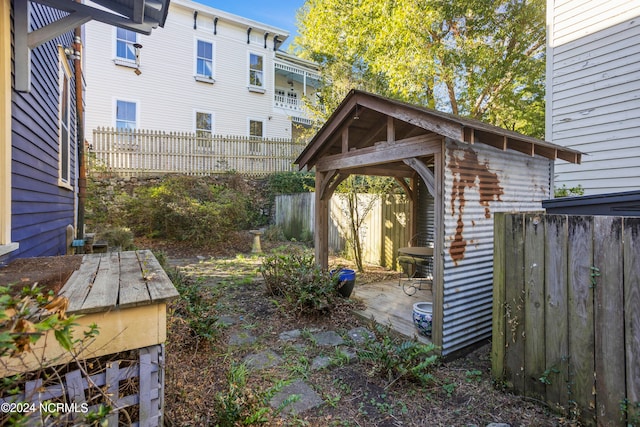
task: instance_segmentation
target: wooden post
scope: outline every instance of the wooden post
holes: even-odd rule
[[[315,228],[314,232],[315,248],[315,255],[316,261],[324,270],[328,270],[328,230],[329,208],[329,200],[332,194],[328,194],[323,197],[325,181],[325,177],[327,176],[327,172],[320,172],[316,171],[315,180]]]
[[[492,351],[491,355],[492,365],[492,373],[493,379],[501,383],[504,379],[505,337],[505,314],[504,310],[505,290],[505,213],[497,212],[494,215],[494,247],[493,280],[493,298]]]
[[[640,402],[640,311],[637,307],[640,307],[640,218],[624,218],[624,280],[625,312],[626,383],[627,387],[626,394],[628,402]],[[640,417],[640,408],[629,405],[628,421],[630,425],[632,417]]]

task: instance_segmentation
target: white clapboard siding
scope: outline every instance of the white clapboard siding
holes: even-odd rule
[[[640,18],[640,2],[623,0],[547,0],[548,41],[547,62],[547,98],[546,139],[554,143],[585,152],[580,165],[557,162],[555,169],[555,187],[582,185],[587,195],[640,189]]]

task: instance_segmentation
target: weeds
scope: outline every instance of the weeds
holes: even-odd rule
[[[387,377],[388,381],[387,388],[402,378],[425,385],[435,382],[432,372],[438,361],[436,353],[437,347],[432,344],[425,344],[415,341],[400,341],[392,337],[388,328],[376,324],[376,334],[379,339],[367,341],[362,348],[357,350],[360,360],[370,365],[373,372]]]

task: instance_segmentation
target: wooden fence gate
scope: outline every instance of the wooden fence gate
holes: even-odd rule
[[[579,418],[587,425],[618,426],[640,424],[640,218],[589,216],[546,215],[540,213],[495,214],[493,335],[492,361],[494,378],[505,383],[520,393],[544,400],[560,407]]]

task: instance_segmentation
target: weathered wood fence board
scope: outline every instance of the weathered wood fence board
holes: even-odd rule
[[[195,133],[140,130],[126,130],[110,128],[96,128],[93,133],[92,143],[89,152],[92,169],[104,168],[110,173],[119,176],[137,176],[145,174],[156,174],[177,173],[193,175],[205,175],[233,171],[248,175],[264,175],[269,173],[296,170],[293,162],[302,151],[305,145],[288,139],[260,139],[238,136],[215,136],[199,137]]]
[[[365,216],[360,229],[361,237],[363,244],[363,262],[394,269],[398,268],[397,259],[397,248],[406,246],[411,238],[408,223],[410,215],[411,203],[404,196],[390,195],[378,198],[368,194],[361,194],[358,199],[364,206],[373,197],[375,202]],[[276,197],[276,224],[282,228],[287,238],[304,239],[313,237],[315,208],[315,202],[314,193],[300,193],[298,194],[280,195]],[[329,249],[335,253],[340,253],[346,249],[347,238],[350,234],[349,219],[344,198],[337,194],[332,197],[330,204],[329,233]]]
[[[640,402],[640,267],[640,218],[528,214],[497,214],[495,221],[494,270],[494,306],[492,365],[495,378],[508,384],[517,391],[579,414],[585,425],[621,426],[638,416],[637,407]]]

